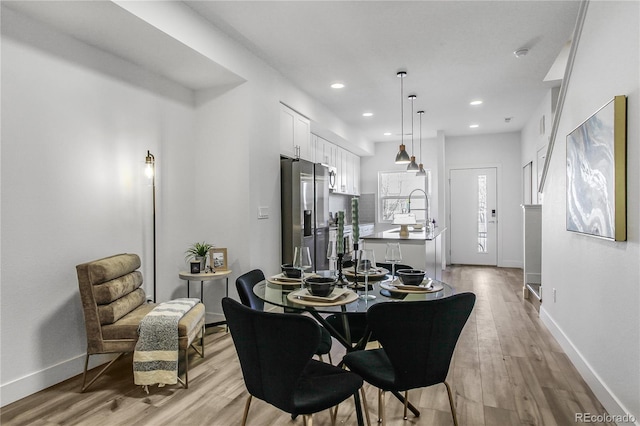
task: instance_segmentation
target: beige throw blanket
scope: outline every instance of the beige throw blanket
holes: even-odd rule
[[[143,386],[148,393],[147,386],[155,384],[162,386],[166,384],[176,384],[178,376],[178,358],[179,354],[178,329],[179,320],[200,300],[193,298],[182,298],[159,304],[142,319],[138,330],[139,336],[135,349],[133,359],[134,383]]]

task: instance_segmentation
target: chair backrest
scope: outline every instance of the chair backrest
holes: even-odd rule
[[[223,309],[239,359],[246,387],[250,394],[291,414],[294,410],[293,394],[303,370],[314,354],[320,341],[320,327],[313,319],[297,314],[290,314],[263,312],[245,306],[226,296],[222,301]]]
[[[264,306],[264,302],[253,293],[253,287],[259,282],[265,279],[264,273],[259,269],[255,269],[240,276],[236,279],[236,288],[243,305],[259,310],[263,310]]]
[[[144,290],[141,288],[143,281],[141,272],[136,270],[141,266],[140,258],[135,254],[119,254],[113,256],[81,264],[76,266],[79,288],[84,314],[88,345],[88,353],[99,353],[104,351],[101,325],[112,324],[144,303],[146,298]]]
[[[428,386],[443,382],[446,378],[453,353],[460,334],[473,308],[476,297],[474,293],[462,293],[441,299],[400,303],[394,302],[385,302],[374,305],[367,311],[367,320],[394,368],[398,391]]]

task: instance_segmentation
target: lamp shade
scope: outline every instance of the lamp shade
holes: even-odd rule
[[[411,156],[410,159],[410,161],[407,167],[407,172],[417,172],[419,171],[419,167],[416,162],[415,156]]]
[[[396,156],[395,161],[396,164],[409,164],[411,160],[407,152],[406,151],[405,146],[406,145],[402,144],[399,146],[399,150]]]
[[[397,77],[400,78],[400,88],[401,110],[401,143],[399,147],[399,150],[396,156],[395,161],[396,164],[408,164],[411,160],[406,150],[404,143],[404,104],[403,85],[403,81],[407,74],[404,70],[397,73]]]

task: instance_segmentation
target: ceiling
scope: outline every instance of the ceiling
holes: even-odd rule
[[[401,130],[400,80],[395,76],[398,70],[407,70],[407,76],[404,80],[404,134],[411,134],[411,105],[407,95],[415,94],[414,112],[423,109],[422,135],[433,138],[440,129],[446,136],[510,132],[521,130],[550,88],[560,84],[560,80],[544,81],[546,75],[571,37],[580,4],[575,1],[184,1],[192,9],[267,62],[297,86],[317,100],[348,124],[360,130],[365,138],[375,142],[400,140]],[[530,49],[526,56],[517,59],[513,52],[522,48]],[[419,138],[419,117],[415,115],[414,136]],[[345,83],[344,89],[330,89],[333,82]],[[481,106],[469,106],[470,100],[484,100]],[[372,117],[362,117],[363,112],[372,112]],[[480,126],[471,130],[471,123]]]

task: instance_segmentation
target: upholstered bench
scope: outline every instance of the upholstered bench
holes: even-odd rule
[[[134,351],[138,336],[138,326],[143,317],[157,305],[146,302],[146,296],[142,286],[143,278],[139,268],[141,264],[139,256],[132,254],[119,254],[114,256],[76,265],[80,293],[83,307],[87,339],[87,352],[84,368],[82,390],[83,392],[118,359],[125,353]],[[186,314],[181,319],[178,324],[179,350],[184,353],[184,380],[178,378],[184,387],[188,389],[188,347],[192,347],[204,358],[204,338],[205,308],[202,303],[198,303]],[[121,353],[110,362],[86,385],[86,379],[89,357],[94,354]],[[199,336],[200,350],[193,344]]]

